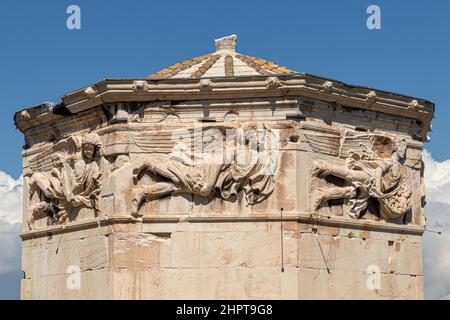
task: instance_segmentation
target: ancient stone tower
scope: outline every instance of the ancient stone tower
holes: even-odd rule
[[[24,198],[22,299],[179,299],[207,299],[402,298],[423,298],[422,236],[425,226],[422,150],[434,111],[434,105],[422,99],[356,86],[294,71],[271,62],[237,53],[235,35],[216,40],[216,52],[178,63],[144,79],[106,80],[64,95],[59,105],[44,104],[17,112],[14,123],[25,136],[23,156]]]

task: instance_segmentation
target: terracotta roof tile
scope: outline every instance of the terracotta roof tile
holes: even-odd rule
[[[184,70],[185,70],[207,59],[212,55],[208,54],[204,55],[180,62],[170,67],[164,69],[160,71],[149,75],[147,78],[155,79],[156,78],[168,78],[173,76]]]
[[[224,76],[231,77],[237,75],[258,75],[256,74],[266,75],[296,73],[296,72],[285,67],[263,59],[255,57],[243,55],[236,53],[236,35],[226,37],[215,40],[216,49],[216,53],[204,55],[176,63],[172,66],[147,76],[152,79],[158,78],[185,77],[198,78],[204,76]]]

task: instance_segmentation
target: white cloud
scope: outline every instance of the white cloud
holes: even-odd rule
[[[0,256],[0,274],[7,273],[12,273],[17,272],[20,268],[20,241],[19,234],[21,230],[21,223],[10,224],[0,221],[0,243],[1,247]]]
[[[433,160],[430,152],[424,151],[423,159],[425,164],[425,170],[426,198],[427,204],[425,209],[425,213],[427,220],[427,229],[430,230],[442,231],[441,236],[434,233],[426,232],[424,238],[424,255],[425,295],[427,299],[450,299],[450,160],[440,162]]]
[[[450,188],[450,159],[442,162],[434,161],[432,158],[431,153],[425,150],[423,155],[423,159],[425,163],[425,171],[424,175],[426,184],[427,199],[434,202],[440,202],[450,204],[450,198],[449,194]]]
[[[19,235],[21,227],[22,215],[22,177],[16,180],[15,180],[7,174],[1,171],[0,172],[0,243],[1,247],[0,254],[0,274],[11,272],[15,272],[20,269],[20,242]]]
[[[4,172],[0,171],[0,221],[5,222],[10,224],[21,223],[22,221],[22,177],[16,180]]]
[[[430,152],[424,151],[425,179],[427,194],[427,205],[425,210],[427,219],[427,229],[443,231],[442,235],[426,232],[424,239],[425,296],[429,299],[450,299],[450,160],[440,162],[433,160]],[[20,270],[20,241],[19,236],[22,218],[22,177],[16,180],[0,170],[0,244],[2,248],[0,252],[0,274]]]

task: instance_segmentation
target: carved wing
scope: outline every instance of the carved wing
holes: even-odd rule
[[[197,143],[195,139],[201,137],[200,143],[201,142],[204,150],[207,149],[210,139],[214,137],[225,137],[225,129],[233,127],[222,126],[220,127],[210,127],[207,126],[199,128],[203,132],[203,136],[196,133],[194,128],[188,128],[169,130],[157,130],[153,129],[142,132],[132,133],[131,138],[135,145],[139,147],[142,151],[152,153],[169,153],[174,151],[174,146],[181,142],[188,147],[193,154],[194,150],[194,145]],[[221,132],[222,136],[217,135],[220,132],[208,131],[212,129],[216,129]]]
[[[174,145],[182,140],[186,145],[192,144],[191,139],[191,130],[182,129],[184,130],[149,130],[144,132],[134,133],[130,136],[135,145],[139,147],[142,151],[146,152],[165,153],[170,153],[173,149]]]
[[[42,172],[49,171],[53,168],[58,165],[58,161],[62,158],[68,156],[73,155],[81,151],[81,137],[75,136],[64,139],[58,142],[52,146],[44,150],[40,153],[34,157],[29,160],[29,166],[32,172]]]
[[[307,142],[313,150],[315,152],[336,156],[339,156],[340,142],[341,137],[339,133],[330,133],[305,131],[303,133],[305,137]]]
[[[360,154],[371,154],[371,144],[370,140],[372,135],[367,134],[363,134],[353,135],[348,132],[343,133],[342,141],[339,152],[339,157],[343,158],[347,158],[350,151],[354,153]]]

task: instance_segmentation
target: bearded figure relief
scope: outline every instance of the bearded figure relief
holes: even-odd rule
[[[200,154],[192,154],[191,148],[182,142],[176,143],[169,154],[165,155],[149,154],[142,157],[135,161],[133,173],[135,187],[133,193],[133,207],[132,214],[136,216],[144,202],[160,198],[167,195],[183,194],[192,194],[207,197],[215,193],[223,199],[232,201],[236,199],[239,193],[243,191],[247,204],[253,205],[262,201],[269,197],[274,188],[274,181],[273,177],[278,165],[277,154],[267,147],[275,140],[273,132],[255,132],[247,135],[247,139],[255,141],[254,148],[246,146],[243,137],[239,136],[236,140],[225,142],[220,132],[216,135],[203,135],[202,141],[203,147]],[[150,182],[142,184],[140,180],[144,174],[150,175]],[[228,148],[224,148],[225,143]]]
[[[350,218],[359,219],[368,205],[369,198],[375,199],[379,205],[379,214],[382,219],[393,220],[400,218],[410,211],[412,206],[412,195],[410,183],[408,177],[408,168],[403,163],[406,152],[406,143],[404,139],[395,140],[389,137],[374,135],[356,135],[342,138],[338,155],[345,155],[344,164],[335,164],[330,161],[314,160],[312,174],[319,179],[326,179],[333,176],[344,181],[344,186],[319,187],[313,191],[313,209],[317,211],[323,203],[329,200],[344,199],[344,214]]]
[[[31,161],[31,167],[39,166],[42,171],[33,173],[29,180],[29,188],[30,200],[35,198],[36,193],[39,201],[30,207],[29,225],[31,229],[35,220],[45,216],[49,216],[54,224],[61,224],[65,222],[71,210],[83,207],[92,209],[96,217],[100,211],[98,204],[98,198],[100,191],[100,180],[102,176],[101,163],[103,159],[102,154],[102,144],[99,136],[95,133],[90,133],[80,137],[71,137],[62,141],[46,152],[40,155]],[[50,166],[51,170],[44,170]]]

